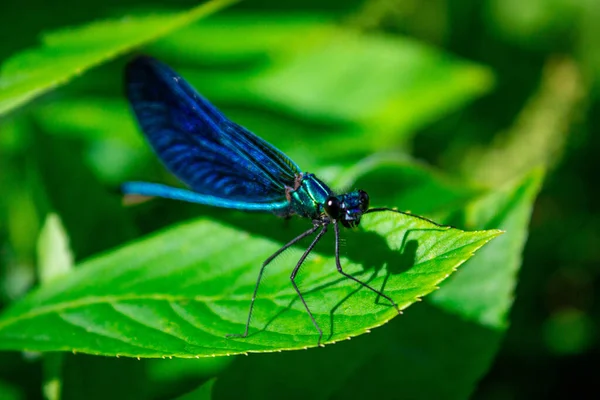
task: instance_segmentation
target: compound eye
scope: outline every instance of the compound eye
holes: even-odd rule
[[[364,212],[368,210],[369,206],[369,197],[367,193],[366,192],[362,190],[358,190],[359,196],[359,205],[360,209]]]
[[[340,204],[339,200],[335,197],[332,196],[327,199],[324,207],[326,212],[328,216],[334,219],[339,219],[340,213]]]

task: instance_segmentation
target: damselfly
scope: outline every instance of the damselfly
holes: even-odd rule
[[[337,194],[314,175],[303,171],[288,157],[269,143],[228,119],[175,72],[165,65],[150,57],[140,56],[129,63],[125,73],[126,92],[139,124],[150,144],[164,165],[191,189],[176,188],[157,183],[129,182],[121,186],[124,193],[167,198],[238,210],[269,212],[282,217],[295,215],[312,221],[312,227],[290,241],[263,262],[253,292],[244,332],[233,336],[247,337],[256,296],[265,268],[280,254],[306,237],[317,234],[296,264],[290,275],[291,282],[319,334],[319,345],[323,334],[295,281],[303,262],[332,224],[335,237],[335,261],[338,272],[384,298],[399,311],[398,305],[387,295],[345,272],[340,262],[340,225],[350,228],[358,226],[364,214],[381,211],[404,212],[386,208],[369,208],[369,195],[363,190]]]

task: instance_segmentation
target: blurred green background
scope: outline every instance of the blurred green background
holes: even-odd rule
[[[244,1],[147,46],[142,50],[170,63],[233,119],[280,147],[303,167],[343,186],[352,184],[352,168],[360,161],[368,165],[370,154],[389,154],[390,171],[380,166],[369,179],[371,198],[385,198],[391,205],[452,223],[455,202],[479,192],[499,187],[541,165],[547,175],[535,203],[509,318],[510,324],[491,363],[475,386],[453,394],[452,398],[512,399],[577,397],[592,389],[598,361],[600,242],[597,169],[600,117],[600,2],[589,0],[457,0],[287,1]],[[193,206],[160,202],[125,209],[110,191],[129,178],[175,182],[152,156],[134,125],[121,92],[121,72],[127,57],[118,57],[0,118],[0,307],[5,307],[44,279],[36,270],[40,251],[38,238],[49,210],[56,212],[67,230],[75,262],[169,224],[203,213]],[[231,367],[232,357],[207,360],[125,360],[80,355],[65,357],[63,369],[64,398],[173,398],[194,388]],[[27,1],[4,0],[0,5],[0,61],[39,44],[40,33],[137,12],[186,9],[197,4],[191,1]],[[0,398],[41,398],[44,371],[38,354],[0,353]],[[293,353],[274,359],[254,355],[234,366],[251,380],[273,378],[253,375],[252,370],[270,371],[260,364],[286,363],[299,365],[289,381],[311,380],[301,369],[311,367],[310,358],[299,361]],[[441,181],[447,198],[433,200],[413,189],[423,180],[421,168],[445,175]],[[402,194],[395,197],[389,194],[389,178],[404,156],[417,168],[398,179]],[[250,397],[283,397],[253,386],[245,393]],[[354,394],[369,394],[370,374],[364,370],[364,383]],[[294,388],[288,381],[274,383],[275,388]],[[399,394],[391,390],[377,395],[396,398]],[[236,376],[222,381],[241,385]],[[326,397],[344,397],[343,390]]]

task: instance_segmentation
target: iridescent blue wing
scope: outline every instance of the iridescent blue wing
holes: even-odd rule
[[[151,145],[166,167],[195,192],[182,197],[168,191],[168,187],[152,184],[134,183],[126,184],[124,190],[128,193],[151,194],[231,208],[261,209],[260,203],[267,208],[269,203],[285,205],[285,186],[293,187],[300,168],[280,151],[246,129],[229,120],[209,102],[195,91],[186,81],[167,66],[149,57],[138,57],[128,64],[126,71],[126,92],[141,127]]]

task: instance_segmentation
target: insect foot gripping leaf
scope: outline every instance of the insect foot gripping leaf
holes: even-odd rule
[[[290,260],[297,259],[303,251],[293,246],[282,260],[271,265],[258,296],[250,334],[247,338],[225,338],[226,334],[242,330],[246,322],[248,307],[260,263],[279,248],[282,244],[209,220],[201,219],[172,227],[83,263],[73,272],[37,289],[5,311],[0,318],[0,348],[5,350],[70,351],[116,356],[149,357],[196,357],[294,349],[316,346],[318,335],[290,283]],[[502,232],[496,230],[465,232],[457,229],[440,227],[416,217],[389,212],[364,215],[360,231],[348,233],[347,258],[341,258],[345,271],[383,291],[403,309],[435,289],[436,285],[487,242]],[[335,257],[330,254],[319,254],[306,260],[298,284],[317,321],[324,331],[323,343],[331,343],[364,333],[369,329],[383,324],[398,314],[392,306],[381,301],[375,293],[338,274],[335,265]]]

